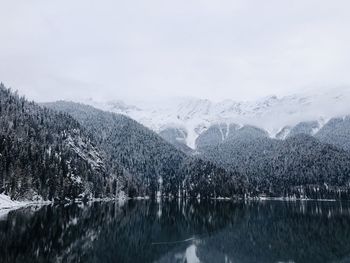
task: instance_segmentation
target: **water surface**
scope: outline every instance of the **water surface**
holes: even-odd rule
[[[51,206],[25,208],[10,212],[7,216],[0,218],[0,262],[128,262],[132,263],[143,262],[188,262],[236,262],[350,262],[350,203],[328,202],[282,202],[278,201],[250,202],[216,201],[204,202],[175,200],[158,203],[150,201],[130,201],[123,204],[112,202],[97,202],[89,204],[76,204],[65,206]]]

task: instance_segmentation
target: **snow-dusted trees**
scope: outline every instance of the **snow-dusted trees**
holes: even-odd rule
[[[66,114],[59,114],[28,101],[7,89],[1,83],[0,90],[0,191],[10,195],[15,199],[28,198],[40,198],[47,199],[62,198],[74,198],[83,194],[101,196],[105,194],[107,184],[114,179],[107,176],[102,161],[96,164],[92,164],[99,158],[89,158],[90,154],[98,154],[89,137],[72,117]]]
[[[213,197],[217,195],[231,196],[243,190],[238,191],[237,187],[241,186],[237,173],[229,173],[223,169],[211,163],[188,156],[163,139],[157,134],[133,120],[125,116],[107,112],[86,105],[62,101],[54,103],[45,104],[47,107],[70,114],[96,138],[99,148],[104,150],[109,160],[122,165],[129,175],[127,181],[127,191],[130,196],[136,194],[154,197],[159,189],[159,178],[162,178],[161,196],[177,196],[186,194],[187,196],[196,197],[198,193],[205,197]],[[221,181],[225,186],[221,185]]]
[[[322,142],[310,136],[299,134],[283,140],[270,139],[266,132],[252,126],[245,126],[241,128],[234,126],[219,126],[207,132],[199,148],[201,155],[189,156],[166,141],[154,132],[125,116],[102,111],[89,106],[68,102],[61,102],[46,104],[41,107],[20,97],[1,85],[0,90],[0,193],[4,192],[17,199],[24,198],[62,199],[83,196],[115,196],[124,191],[130,197],[141,196],[199,197],[203,198],[264,195],[327,198],[349,198],[350,180],[350,153],[346,151]]]
[[[265,136],[252,136],[252,134],[245,133],[225,141],[218,146],[207,148],[203,151],[201,156],[229,170],[237,171],[247,179],[248,183],[248,187],[247,191],[253,196],[263,194],[270,196],[290,196],[316,198],[337,198],[340,196],[349,198],[350,188],[350,153],[331,145],[322,143],[313,137],[303,134],[299,134],[291,137],[285,140],[277,140],[269,138]]]

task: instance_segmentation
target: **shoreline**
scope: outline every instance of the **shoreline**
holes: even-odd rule
[[[2,194],[0,194],[0,219],[8,214],[9,212],[23,208],[33,206],[42,206],[46,205],[55,204],[55,202],[53,201],[22,201],[12,200],[9,196]],[[86,200],[87,203],[96,202],[108,202],[112,201],[123,202],[130,200],[130,198],[127,198],[123,196],[119,196],[121,197],[109,198],[111,197],[101,198],[94,198]],[[71,200],[67,203],[80,203],[85,201],[78,199],[77,199],[75,200]]]
[[[21,208],[28,207],[36,205],[40,205],[42,206],[56,203],[53,201],[21,201],[11,200],[9,196],[0,193],[0,218],[6,215],[10,212]],[[320,199],[298,198],[273,197],[253,197],[238,199],[227,197],[219,197],[215,198],[210,198],[206,200],[225,201],[271,201],[294,202],[316,201],[321,202],[345,202],[350,200],[325,199]],[[143,197],[137,196],[139,197],[129,198],[124,196],[121,198],[92,198],[86,202],[107,202],[112,201],[125,202],[129,200],[150,200],[151,198],[147,196]],[[71,203],[77,203],[82,202],[82,200],[71,200]],[[198,199],[203,201],[206,199]],[[168,199],[167,197],[163,199]]]

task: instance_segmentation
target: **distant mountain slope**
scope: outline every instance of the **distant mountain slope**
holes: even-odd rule
[[[173,145],[178,149],[187,154],[189,154],[193,153],[193,149],[192,149],[186,145],[186,139],[187,135],[185,131],[184,130],[180,128],[176,128],[169,127],[162,130],[159,133],[159,134],[162,138]]]
[[[214,189],[214,182],[220,181],[224,178],[235,183],[238,176],[234,173],[228,174],[224,169],[218,168],[215,165],[188,157],[181,151],[177,149],[154,132],[126,116],[103,111],[86,105],[70,102],[61,101],[53,103],[45,103],[46,106],[58,111],[62,111],[69,114],[79,121],[88,131],[96,137],[99,147],[105,151],[109,159],[121,163],[133,180],[132,186],[136,189],[128,189],[131,196],[136,194],[154,196],[157,191],[161,191],[163,195],[170,195],[174,196],[178,195],[180,190],[181,195],[188,194],[192,196],[202,195],[209,195],[226,191],[231,193],[236,186],[227,191],[224,186],[216,184],[217,190]],[[199,177],[202,179],[194,180]]]
[[[309,188],[308,197],[315,197],[320,198],[321,194],[309,189],[323,189],[323,197],[336,197],[337,190],[342,189],[347,196],[350,188],[350,153],[330,145],[322,143],[313,137],[306,135],[297,135],[284,140],[271,139],[267,137],[250,135],[242,133],[225,141],[217,146],[205,149],[201,152],[202,157],[213,162],[222,167],[236,170],[247,177],[251,188],[251,193],[265,193],[268,195],[283,196],[296,194],[300,196],[304,190]],[[325,192],[333,192],[329,195]]]
[[[204,132],[200,134],[196,141],[196,147],[198,151],[220,145],[220,144],[230,140],[234,140],[235,138],[248,136],[247,137],[252,139],[262,137],[268,137],[268,133],[262,129],[252,126],[248,125],[240,127],[238,125],[232,124],[228,125],[223,123],[223,124],[214,125]]]
[[[286,137],[289,137],[294,136],[300,134],[304,134],[312,136],[316,134],[321,128],[322,127],[320,123],[316,121],[310,121],[308,122],[301,122],[294,126],[295,127],[290,128],[290,130]]]
[[[320,141],[334,145],[338,147],[346,150],[350,152],[350,116],[347,116],[343,118],[334,118],[332,119],[323,126],[315,135],[315,137],[319,139]]]
[[[284,139],[295,135],[304,134],[308,135],[313,136],[321,141],[321,142],[330,144],[350,152],[350,116],[345,116],[341,118],[333,118],[324,123],[316,122],[318,121],[303,122],[299,123],[293,127],[285,127],[277,134],[276,138],[280,139]]]
[[[196,142],[196,149],[202,149],[202,148],[215,146],[219,144],[229,137],[235,130],[239,128],[238,125],[232,124],[223,123],[219,123],[211,126],[205,131],[203,132],[197,137]]]
[[[102,197],[107,195],[110,191],[109,186],[118,179],[119,174],[107,175],[107,168],[103,160],[101,152],[95,147],[92,140],[76,120],[66,114],[59,114],[51,110],[41,107],[34,103],[30,102],[7,89],[1,83],[0,88],[0,192],[10,195],[13,199],[39,199],[52,200],[56,198],[74,198],[80,196]]]

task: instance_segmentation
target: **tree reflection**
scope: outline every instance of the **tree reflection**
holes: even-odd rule
[[[0,262],[187,262],[341,262],[350,260],[350,207],[348,203],[324,202],[247,202],[216,201],[200,202],[187,200],[163,201],[158,203],[150,201],[130,201],[123,205],[112,202],[98,202],[87,204],[77,204],[66,206],[46,206],[38,209],[26,208],[10,212],[6,218],[0,221]]]

